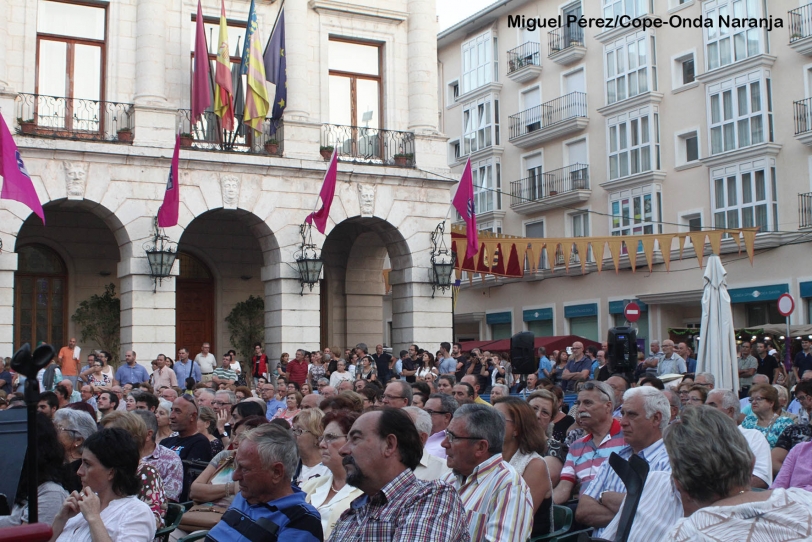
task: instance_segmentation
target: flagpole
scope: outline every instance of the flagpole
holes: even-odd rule
[[[272,39],[273,35],[284,7],[285,0],[280,3],[279,9],[277,13],[275,21],[272,27],[272,30],[269,36],[269,39],[263,52],[263,58],[266,53]]]

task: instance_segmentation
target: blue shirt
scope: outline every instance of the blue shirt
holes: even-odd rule
[[[253,520],[264,518],[278,526],[278,540],[288,542],[323,542],[323,533],[319,511],[305,501],[305,493],[294,486],[292,494],[270,502],[251,505],[243,497],[241,493],[236,495],[229,510],[235,510]],[[249,539],[243,536],[235,529],[221,520],[211,529],[206,537],[207,541],[213,540],[219,542],[248,542]],[[291,523],[289,515],[298,507],[304,507],[306,513],[298,517]]]
[[[593,362],[590,357],[585,356],[579,360],[570,359],[565,367],[565,369],[572,373],[579,373],[585,370],[590,370]],[[576,389],[577,381],[575,380],[569,380],[566,382],[567,386],[567,390],[573,391]]]
[[[136,385],[140,383],[149,381],[149,375],[146,369],[138,363],[136,363],[132,366],[125,364],[119,367],[115,375],[115,380],[118,381],[121,386],[128,384]]]
[[[439,365],[439,370],[438,368],[440,374],[455,374],[456,368],[457,360],[452,357],[443,358]]]
[[[544,378],[553,378],[552,371],[553,373],[553,365],[551,361],[546,356],[542,356],[539,361],[539,366],[538,377],[539,379]],[[544,374],[544,370],[550,373],[550,377]]]
[[[266,402],[267,407],[266,414],[266,419],[271,420],[278,410],[282,409],[286,409],[286,403],[275,399]]]
[[[696,371],[697,360],[693,358],[687,358],[686,360],[687,372],[690,373],[695,373]]]
[[[202,378],[200,365],[192,360],[188,359],[186,365],[179,360],[174,363],[173,368],[176,375],[179,386],[185,387],[186,379],[190,376],[194,378],[195,382],[200,382]]]

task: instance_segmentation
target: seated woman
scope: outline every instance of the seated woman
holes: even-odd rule
[[[301,410],[301,404],[303,397],[299,391],[289,391],[286,395],[286,409],[279,409],[273,418],[282,418],[290,424],[292,424],[294,418]]]
[[[754,458],[746,440],[731,418],[713,407],[699,406],[683,410],[680,423],[671,424],[665,432],[664,441],[672,468],[672,477],[679,492],[686,517],[677,521],[666,540],[676,542],[711,540],[766,540],[775,541],[808,540],[810,511],[812,507],[812,493],[796,488],[771,490],[756,492],[750,490],[750,480]]]
[[[97,425],[94,419],[85,412],[65,408],[57,411],[54,416],[54,422],[60,441],[63,446],[65,453],[64,459],[65,463],[65,476],[64,487],[68,492],[81,491],[82,485],[77,472],[80,466],[85,441],[97,431]]]
[[[342,513],[349,508],[351,502],[363,493],[362,491],[346,483],[346,474],[339,451],[347,442],[347,436],[354,422],[360,417],[360,413],[344,410],[328,412],[322,419],[323,433],[319,439],[322,462],[329,470],[325,475],[311,479],[303,484],[302,489],[306,494],[306,501],[313,505],[319,511],[325,540],[329,537]]]
[[[328,471],[327,467],[323,465],[319,441],[323,431],[321,423],[324,413],[317,408],[301,410],[293,419],[292,430],[296,441],[300,459],[298,468],[294,476],[294,482],[300,486],[309,479],[325,475]]]
[[[771,449],[775,447],[778,439],[784,429],[793,424],[791,419],[780,414],[781,408],[778,399],[778,392],[774,387],[768,384],[757,384],[752,386],[749,393],[752,410],[752,414],[746,416],[741,425],[743,428],[756,429],[764,434],[768,441]]]
[[[528,404],[535,413],[540,428],[545,434],[546,446],[543,455],[554,486],[558,484],[561,471],[566,460],[568,449],[562,442],[554,438],[548,437],[554,413],[561,413],[557,407],[558,403],[557,395],[549,390],[539,390],[531,394],[528,398]]]
[[[687,399],[687,405],[698,406],[704,405],[707,400],[708,390],[703,386],[699,385],[695,385],[689,388]]]
[[[212,407],[199,407],[197,426],[199,433],[204,435],[210,442],[212,457],[224,449],[223,442],[216,436],[217,432],[217,417]]]
[[[158,432],[155,439],[157,445],[164,439],[170,437],[173,433],[169,425],[169,418],[173,404],[169,401],[161,399],[159,405],[155,412],[158,428]]]
[[[65,452],[52,422],[44,413],[37,413],[37,474],[38,522],[51,524],[68,495],[62,484],[64,476],[63,466]],[[28,522],[28,476],[32,450],[28,449],[26,453],[11,514],[7,516],[0,516],[0,528],[20,525]]]
[[[812,492],[812,469],[810,469],[810,458],[812,458],[812,442],[803,442],[793,447],[784,460],[780,470],[771,486],[771,489],[782,488],[786,489],[791,488],[800,488],[807,491]]]
[[[65,501],[52,526],[53,534],[50,542],[148,542],[154,538],[156,526],[153,514],[149,507],[135,496],[141,484],[136,474],[140,457],[138,446],[131,435],[121,428],[105,428],[89,437],[84,445],[81,467],[77,470],[83,486],[81,492],[72,492]]]
[[[506,423],[502,452],[503,459],[508,462],[525,481],[530,489],[533,501],[534,517],[531,536],[540,536],[551,532],[552,510],[552,481],[547,465],[542,457],[546,450],[546,435],[542,430],[530,405],[518,397],[499,397],[494,402],[494,407],[511,423]]]

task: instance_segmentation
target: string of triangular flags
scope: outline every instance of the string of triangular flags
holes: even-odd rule
[[[641,252],[649,271],[653,269],[655,249],[659,252],[666,269],[670,271],[671,251],[676,239],[681,260],[689,239],[700,267],[702,267],[705,247],[709,243],[713,254],[719,255],[723,238],[730,237],[736,244],[741,253],[742,243],[752,265],[754,255],[754,241],[759,228],[720,229],[682,233],[652,234],[623,236],[544,238],[523,238],[479,232],[479,249],[475,257],[467,258],[459,257],[465,250],[467,234],[465,226],[452,226],[452,249],[458,256],[455,263],[457,280],[461,277],[461,272],[476,273],[508,277],[523,277],[526,258],[530,272],[536,272],[544,254],[548,263],[559,260],[568,274],[573,254],[578,254],[581,271],[585,272],[588,259],[595,262],[598,273],[602,270],[607,249],[617,274],[619,270],[621,256],[628,256],[632,272],[636,271],[638,258]],[[585,257],[591,253],[592,258]]]

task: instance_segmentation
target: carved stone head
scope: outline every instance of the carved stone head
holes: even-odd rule
[[[231,175],[226,176],[221,176],[220,180],[221,184],[223,203],[224,208],[236,208],[239,202],[240,188],[240,181],[239,177]]]
[[[357,185],[358,189],[360,209],[361,216],[370,217],[374,215],[376,185],[365,185],[360,183]]]
[[[65,170],[65,174],[66,188],[68,199],[83,199],[84,197],[88,165],[89,164],[81,162],[73,162],[63,161],[63,165]]]

